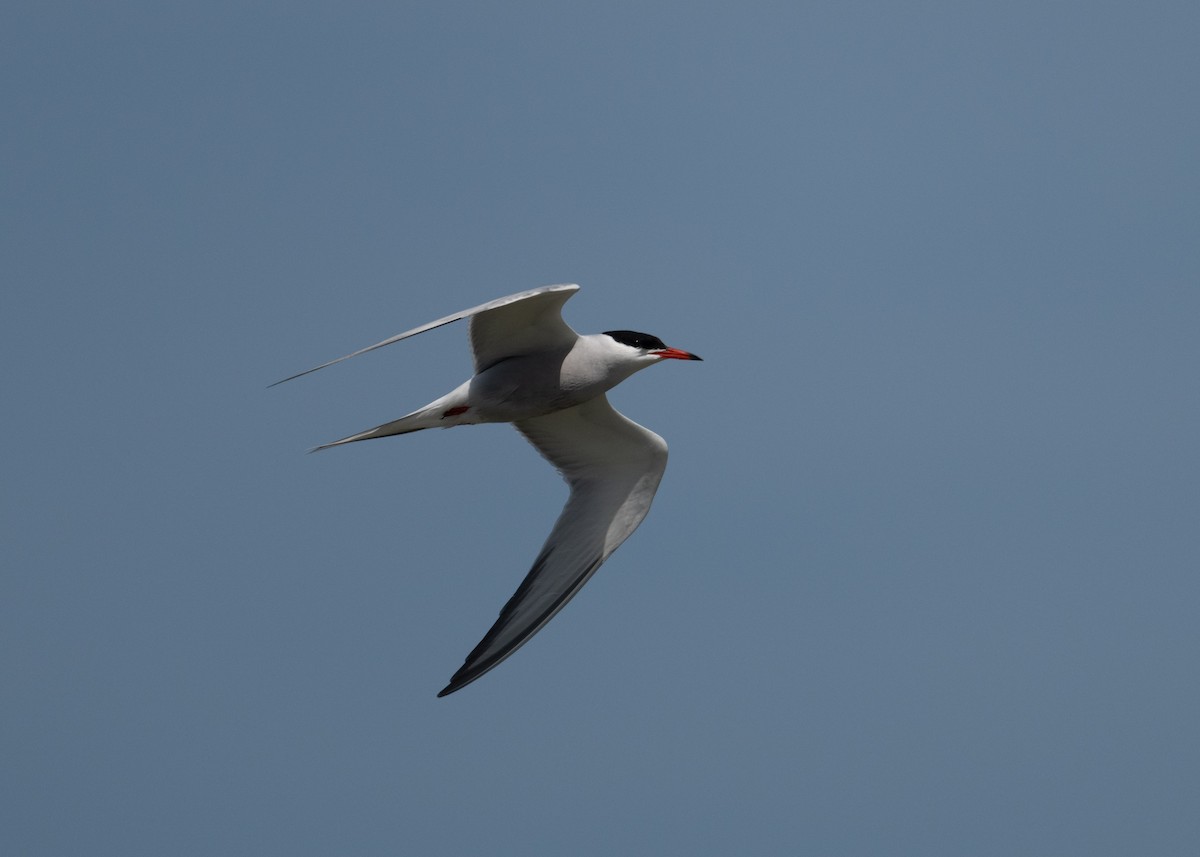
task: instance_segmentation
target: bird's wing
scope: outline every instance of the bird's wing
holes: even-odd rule
[[[576,341],[579,335],[562,320],[561,311],[563,304],[580,288],[576,285],[558,285],[530,291],[496,301],[477,309],[470,319],[469,336],[477,374],[509,357],[561,347],[567,348]]]
[[[503,661],[538,631],[577,593],[608,556],[635,530],[647,514],[667,463],[667,445],[661,437],[619,414],[602,395],[583,404],[514,424],[539,452],[559,470],[570,487],[570,496],[552,531],[527,576],[501,611],[500,617],[438,696],[445,696],[470,683]]]
[[[539,334],[552,345],[560,341],[573,342],[577,335],[561,320],[560,310],[564,301],[580,288],[576,284],[562,284],[533,289],[496,299],[475,307],[452,314],[396,335],[375,344],[301,372],[270,385],[275,386],[348,359],[467,317],[472,317],[471,338],[478,366],[481,343],[485,352],[494,353],[504,349],[504,337],[511,337],[519,346],[537,343]],[[481,324],[476,323],[480,313],[489,320]],[[533,331],[523,330],[522,325],[533,326]]]

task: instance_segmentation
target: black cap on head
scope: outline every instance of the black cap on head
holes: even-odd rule
[[[604,333],[620,343],[645,350],[658,350],[667,348],[662,340],[650,334],[627,330],[604,331]]]

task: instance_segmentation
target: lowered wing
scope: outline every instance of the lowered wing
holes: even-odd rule
[[[576,594],[613,551],[637,528],[649,510],[667,463],[667,446],[661,437],[619,414],[602,395],[583,404],[515,424],[519,431],[559,470],[571,489],[568,501],[529,573],[502,610],[500,616],[438,696],[447,695],[472,682],[507,658],[544,626]]]

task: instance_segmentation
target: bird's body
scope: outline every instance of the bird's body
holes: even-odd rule
[[[446,695],[471,682],[509,656],[557,613],[645,517],[666,465],[667,445],[659,436],[622,416],[610,406],[604,393],[639,370],[667,358],[699,360],[694,354],[667,347],[655,337],[627,330],[580,336],[561,320],[561,306],[579,287],[563,284],[519,293],[431,322],[349,355],[356,355],[469,316],[475,375],[446,395],[397,420],[324,445],[317,449],[432,428],[509,421],[561,472],[572,493],[534,565],[493,626],[439,696]]]

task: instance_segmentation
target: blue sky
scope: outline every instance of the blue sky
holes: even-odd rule
[[[24,4],[1,13],[4,312],[0,314],[5,376],[0,672],[0,851],[28,855],[629,854],[1186,855],[1200,836],[1199,452],[1200,120],[1194,3],[870,4]],[[613,404],[670,441],[672,458],[651,516],[564,612],[511,660],[457,695],[434,699],[527,570],[566,494],[555,473],[505,425],[422,433],[305,456],[304,449],[396,417],[448,390],[470,373],[465,325],[450,326],[269,391],[266,384],[409,327],[508,293],[558,281],[583,284],[564,314],[576,330],[643,329],[706,359],[642,372],[613,393]]]

